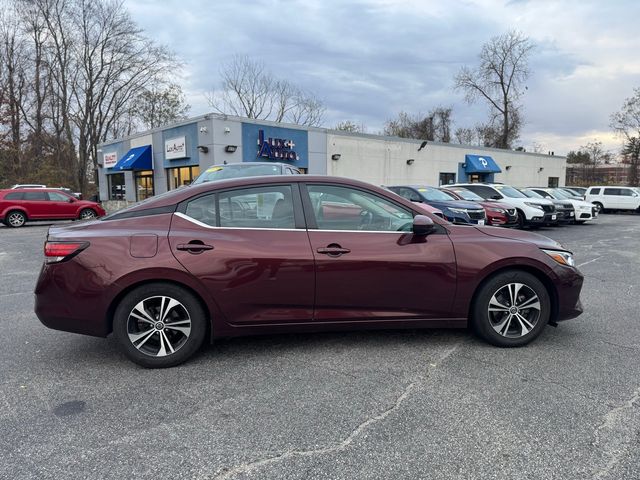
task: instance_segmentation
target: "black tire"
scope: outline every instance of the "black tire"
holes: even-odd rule
[[[116,309],[113,320],[113,332],[126,356],[134,362],[146,368],[164,368],[176,366],[186,361],[197,352],[205,340],[207,332],[207,315],[197,298],[186,290],[176,285],[164,283],[153,283],[138,287],[130,292],[121,300]],[[179,304],[174,306],[161,298],[167,298]],[[165,307],[164,318],[158,318]],[[134,308],[137,316],[133,318]],[[141,308],[135,308],[142,304]]]
[[[523,229],[525,228],[525,224],[526,218],[524,214],[525,213],[518,209],[517,210],[517,221],[518,227],[519,229]]]
[[[22,212],[18,210],[14,210],[7,213],[5,219],[5,225],[13,228],[17,228],[22,227],[26,223],[27,219],[26,215]]]
[[[543,283],[532,274],[519,270],[509,270],[497,274],[489,278],[480,286],[473,303],[471,313],[471,324],[477,335],[491,344],[501,347],[519,347],[527,344],[539,336],[549,321],[551,310],[551,302],[549,294]],[[509,309],[519,304],[524,306],[533,305],[533,308],[519,308],[517,314],[526,321],[524,322],[507,310],[502,310],[498,305],[505,306]],[[509,298],[513,292],[514,287],[508,285],[523,284],[516,292],[516,305],[512,305]],[[489,312],[491,299],[499,303],[492,303],[495,311]],[[536,310],[536,302],[540,308]]]
[[[89,208],[85,208],[80,211],[78,218],[80,220],[91,220],[97,218],[97,214],[96,213],[93,209]]]
[[[577,220],[576,219],[575,224],[581,225],[585,223],[587,221],[583,220]]]
[[[599,202],[593,202],[593,204],[596,208],[599,214],[600,213],[604,211],[604,209],[603,204]]]

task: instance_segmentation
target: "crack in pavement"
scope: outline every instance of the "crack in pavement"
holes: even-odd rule
[[[621,405],[613,408],[603,416],[603,421],[596,429],[594,433],[594,441],[590,444],[596,448],[602,449],[604,454],[608,459],[607,464],[594,473],[594,479],[600,479],[605,477],[616,466],[631,444],[631,440],[625,441],[624,430],[624,425],[630,424],[627,412],[628,409],[633,413],[634,404],[640,400],[640,387],[635,390],[630,398]],[[612,432],[603,442],[601,434],[605,430]],[[631,431],[628,436],[633,435]]]
[[[408,384],[390,407],[360,423],[347,437],[335,444],[319,448],[306,450],[287,450],[277,455],[248,462],[237,466],[227,470],[223,468],[221,472],[214,475],[213,480],[223,480],[228,479],[240,474],[250,472],[266,465],[274,464],[287,459],[295,457],[309,457],[342,451],[348,448],[362,433],[373,425],[382,421],[398,409],[414,389],[417,385],[427,380],[431,371],[432,371],[442,362],[455,352],[464,341],[460,341],[434,361],[430,362],[424,374],[420,376]]]

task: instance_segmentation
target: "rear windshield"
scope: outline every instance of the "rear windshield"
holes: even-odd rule
[[[254,165],[248,163],[245,165],[222,165],[210,167],[198,176],[193,183],[195,185],[212,181],[236,178],[250,177],[266,175],[282,175],[280,166],[276,165]]]

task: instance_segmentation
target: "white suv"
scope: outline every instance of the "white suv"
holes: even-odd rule
[[[640,213],[640,193],[634,187],[614,186],[591,186],[585,194],[585,200],[594,204],[599,212],[606,209],[621,210],[638,210]]]
[[[462,187],[475,193],[486,200],[494,201],[496,200],[513,206],[518,211],[518,221],[521,228],[527,225],[541,225],[557,223],[557,215],[555,205],[551,201],[544,199],[536,199],[530,198],[514,188],[510,186],[502,184],[470,183],[465,184],[456,184],[455,186]]]

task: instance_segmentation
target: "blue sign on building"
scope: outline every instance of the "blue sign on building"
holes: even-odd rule
[[[304,130],[293,129],[271,126],[242,123],[243,162],[266,162],[270,161],[286,163],[299,168],[308,168],[308,132]]]

